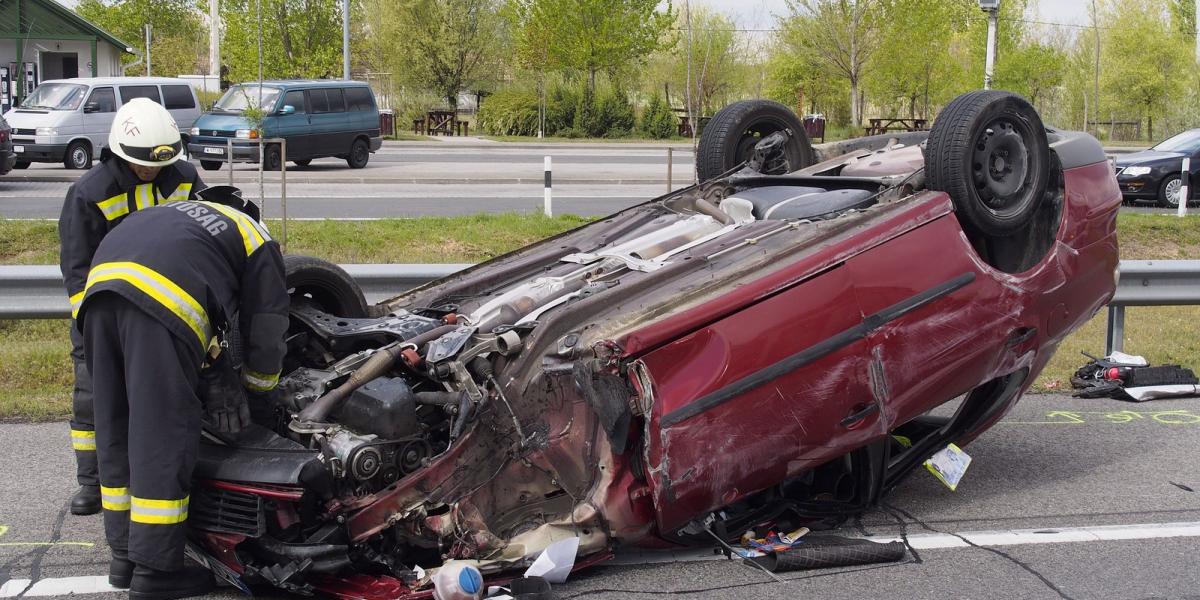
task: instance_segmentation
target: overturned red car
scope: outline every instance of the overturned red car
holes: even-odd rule
[[[1092,317],[1113,295],[1118,260],[1115,224],[1121,196],[1101,146],[1087,134],[1047,129],[1029,103],[1009,92],[983,91],[962,95],[946,106],[930,131],[811,146],[795,116],[782,105],[761,101],[738,102],[717,114],[704,132],[697,161],[701,182],[370,306],[343,271],[314,259],[289,257],[289,279],[294,288],[288,363],[271,406],[255,407],[255,425],[235,439],[206,439],[192,492],[189,553],[231,582],[346,598],[426,597],[433,570],[449,559],[473,560],[487,576],[521,568],[553,541],[579,537],[579,565],[601,560],[619,545],[659,546],[712,541],[761,522],[834,523],[867,509],[930,456],[952,443],[965,445],[998,421],[1032,383],[1066,335]]]

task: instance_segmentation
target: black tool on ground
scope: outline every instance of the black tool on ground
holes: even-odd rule
[[[868,540],[847,538],[832,536],[822,536],[809,539],[803,543],[786,550],[748,559],[773,572],[828,568],[890,562],[895,562],[903,559],[907,551],[905,545],[900,542],[879,543]]]
[[[553,600],[550,583],[542,577],[531,576],[513,579],[508,586],[512,597],[516,600]]]
[[[1111,398],[1125,400],[1140,398],[1144,400],[1159,396],[1143,397],[1139,394],[1127,393],[1127,389],[1161,386],[1188,386],[1200,383],[1193,371],[1178,365],[1149,366],[1143,358],[1116,353],[1112,356],[1100,358],[1084,353],[1091,360],[1075,372],[1071,379],[1072,387],[1076,389],[1075,397],[1085,398]],[[1179,395],[1183,392],[1170,392],[1174,395]]]

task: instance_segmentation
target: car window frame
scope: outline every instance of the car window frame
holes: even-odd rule
[[[106,90],[111,94],[112,99],[111,110],[101,110],[91,111],[91,114],[101,114],[114,113],[118,110],[120,105],[117,98],[117,91],[115,85],[101,85],[92,87],[82,105],[85,110],[91,104],[97,93]]]
[[[308,107],[308,100],[306,90],[294,89],[284,90],[281,103],[279,107],[281,111],[284,106],[292,105],[295,109],[295,112],[291,114],[309,114]],[[293,103],[288,101],[288,97],[294,94],[298,95],[300,97],[303,104],[299,106]]]
[[[148,98],[163,106],[161,90],[159,84],[116,84],[115,87],[117,88],[120,98],[120,105],[124,105],[133,99],[143,97]],[[134,96],[126,99],[124,91],[127,88],[146,88],[153,89],[157,98],[146,96]]]
[[[168,110],[195,110],[198,106],[197,100],[190,84],[184,83],[178,84],[158,84],[159,91],[163,106]],[[167,88],[184,88],[186,91],[186,96],[190,105],[186,106],[172,106],[168,105],[165,92]]]

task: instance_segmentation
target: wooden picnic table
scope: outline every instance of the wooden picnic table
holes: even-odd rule
[[[869,125],[864,127],[865,135],[869,136],[874,135],[880,135],[892,131],[923,131],[928,130],[928,120],[921,118],[905,118],[887,117],[885,118],[874,118],[868,119]]]
[[[677,128],[678,135],[682,137],[689,137],[693,134],[690,119],[688,116],[686,109],[671,109],[676,112],[680,122]],[[712,116],[700,116],[697,119],[701,129],[711,120]]]
[[[435,135],[440,134],[448,136],[453,136],[458,122],[456,111],[450,110],[431,110],[427,112],[425,121],[426,135]]]

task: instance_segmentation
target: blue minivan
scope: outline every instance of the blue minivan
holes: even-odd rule
[[[189,154],[206,170],[218,170],[226,160],[227,144],[232,137],[234,162],[259,162],[258,138],[284,138],[286,142],[286,159],[305,167],[315,158],[334,157],[345,159],[351,168],[364,168],[371,154],[381,147],[380,118],[372,90],[367,83],[343,80],[307,80],[254,82],[232,85],[211,110],[200,117],[190,131]],[[278,144],[267,144],[263,158],[263,170],[280,170],[284,158]],[[244,115],[247,107],[261,106],[263,114],[262,131],[254,130]]]

